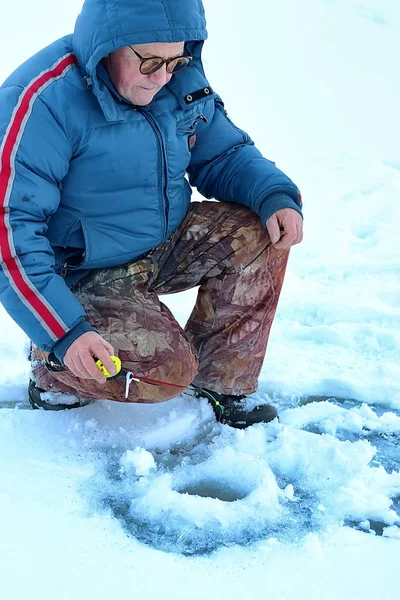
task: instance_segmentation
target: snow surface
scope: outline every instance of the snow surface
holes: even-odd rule
[[[249,132],[263,153],[277,162],[301,187],[305,203],[305,240],[292,254],[257,393],[250,401],[273,401],[280,409],[280,421],[239,431],[215,423],[209,406],[186,395],[152,407],[99,402],[81,409],[52,413],[28,410],[26,387],[29,376],[25,336],[1,309],[0,355],[0,596],[6,600],[50,600],[134,597],[146,598],[241,599],[260,596],[278,600],[398,599],[397,575],[400,558],[400,332],[400,253],[398,240],[400,175],[399,124],[400,85],[397,74],[400,9],[397,0],[281,0],[277,2],[262,0],[205,0],[210,36],[205,48],[206,69],[212,86],[221,94],[232,119]],[[80,1],[16,0],[10,5],[1,4],[0,80],[32,53],[72,29]],[[184,324],[195,297],[194,291],[164,299]],[[261,69],[256,69],[254,55],[263,56]]]

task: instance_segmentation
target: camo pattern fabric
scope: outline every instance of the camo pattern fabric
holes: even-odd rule
[[[117,267],[95,270],[74,286],[73,291],[85,309],[88,320],[113,347],[121,360],[124,370],[162,382],[158,384],[133,381],[125,400],[125,379],[121,377],[109,380],[104,384],[75,377],[69,370],[52,372],[46,365],[47,354],[36,347],[33,353],[33,373],[38,386],[44,389],[70,393],[84,398],[149,403],[164,401],[176,396],[191,383],[220,393],[249,394],[255,391],[285,274],[289,251],[273,249],[267,230],[260,223],[259,217],[239,203],[192,202],[184,220],[168,240],[137,261]],[[196,304],[183,330],[170,311],[159,299],[159,295],[177,293],[200,285]]]

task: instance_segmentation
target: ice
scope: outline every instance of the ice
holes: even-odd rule
[[[283,505],[278,500],[284,497],[266,460],[236,451],[233,447],[224,447],[215,450],[208,458],[196,454],[189,459],[179,459],[166,468],[161,462],[155,474],[148,477],[124,477],[117,483],[113,477],[101,482],[101,500],[115,512],[116,508],[125,528],[137,538],[162,550],[192,554],[209,552],[223,545],[245,544],[258,539],[282,520]],[[122,498],[115,493],[119,486],[123,493]]]
[[[120,460],[121,473],[125,473],[133,470],[137,476],[148,476],[151,470],[155,469],[156,465],[153,456],[143,448],[138,447],[133,450],[127,450]]]
[[[49,492],[66,462],[77,471],[66,479],[74,483],[75,505],[94,517],[113,517],[128,537],[156,549],[175,554],[205,556],[222,548],[249,547],[272,538],[283,544],[298,543],[310,533],[321,536],[346,524],[364,531],[389,531],[391,538],[400,523],[393,501],[400,496],[400,474],[372,464],[376,451],[370,442],[363,439],[354,442],[338,440],[333,434],[320,434],[302,430],[309,421],[311,408],[318,408],[318,418],[332,418],[333,410],[346,410],[329,403],[316,403],[283,412],[282,422],[255,426],[243,432],[215,423],[211,409],[205,400],[198,403],[191,397],[175,399],[175,417],[179,408],[195,426],[179,439],[172,437],[167,451],[155,443],[159,431],[161,439],[168,419],[168,405],[152,407],[117,406],[112,424],[105,422],[113,403],[99,402],[73,412],[51,413],[19,411],[19,419],[13,418],[13,411],[3,410],[1,434],[4,465],[10,458],[8,443],[23,444],[16,457],[19,462],[34,449],[35,462],[47,474]],[[141,412],[147,409],[147,419],[139,426]],[[8,496],[4,491],[1,502],[7,506]],[[147,441],[146,434],[151,427],[153,436]],[[41,476],[38,472],[36,485],[40,485]]]
[[[389,537],[397,539],[400,539],[400,528],[398,527],[387,527],[383,533],[384,538],[385,537]]]
[[[160,550],[187,555],[204,555],[223,547],[246,546],[273,537],[286,544],[300,539],[310,531],[320,533],[347,523],[364,531],[366,520],[383,529],[400,525],[399,518],[392,500],[400,495],[400,476],[398,472],[389,473],[381,466],[371,465],[377,450],[366,440],[342,441],[329,434],[320,435],[299,429],[299,417],[290,424],[276,422],[266,425],[259,425],[245,431],[235,430],[214,423],[210,409],[207,422],[207,403],[203,400],[198,407],[193,399],[186,398],[186,412],[199,420],[196,434],[186,432],[186,438],[172,443],[167,452],[151,446],[136,446],[134,450],[124,450],[112,443],[113,435],[107,443],[107,433],[97,431],[96,435],[102,435],[102,447],[108,449],[97,464],[96,471],[84,486],[84,496],[89,504],[116,517],[128,535]],[[329,408],[339,409],[327,403],[317,404],[321,416],[329,417]],[[312,405],[286,412],[307,414]],[[164,424],[161,418],[158,422],[161,432]]]
[[[326,401],[311,403],[301,408],[283,412],[280,417],[280,422],[301,428],[312,427],[315,429],[318,425],[319,432],[336,435],[340,432],[351,433],[366,437],[372,434],[393,434],[400,433],[400,417],[392,412],[386,412],[379,416],[368,405],[364,404],[360,407],[344,408],[335,404],[333,397],[333,402]]]

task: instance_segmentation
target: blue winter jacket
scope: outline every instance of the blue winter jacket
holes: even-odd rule
[[[0,207],[0,247],[1,251],[0,298],[6,310],[37,346],[62,358],[72,342],[90,328],[83,309],[68,287],[91,269],[109,267],[131,261],[163,242],[180,224],[188,209],[193,185],[204,197],[242,203],[258,214],[263,223],[278,209],[289,207],[301,212],[299,188],[270,161],[262,157],[247,134],[229,120],[220,97],[213,91],[205,76],[201,60],[202,45],[207,36],[202,0],[86,0],[73,34],[54,42],[19,67],[0,87]],[[129,44],[183,41],[194,58],[190,66],[173,76],[146,108],[135,107],[117,93],[101,61],[109,53]],[[197,140],[193,148],[189,142],[195,132]]]

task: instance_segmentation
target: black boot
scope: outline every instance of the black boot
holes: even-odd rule
[[[194,395],[199,398],[204,397],[209,401],[219,422],[223,423],[235,428],[242,429],[257,423],[267,423],[273,420],[277,417],[277,412],[273,406],[268,404],[258,406],[247,412],[242,401],[247,396],[243,395],[237,396],[233,395],[221,394],[206,389],[193,386],[195,391]]]
[[[37,409],[41,408],[45,410],[50,410],[54,411],[70,409],[77,408],[84,406],[92,402],[88,400],[79,400],[76,402],[68,404],[62,403],[51,403],[41,398],[41,393],[44,393],[45,391],[37,386],[33,380],[30,379],[28,389],[28,398],[31,405],[33,409]]]

